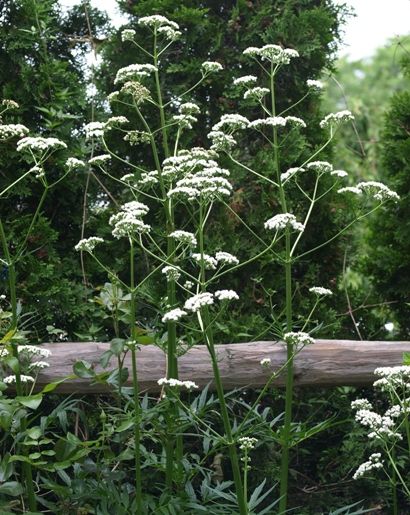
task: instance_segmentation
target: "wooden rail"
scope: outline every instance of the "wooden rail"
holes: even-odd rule
[[[410,342],[402,342],[331,340],[317,340],[316,343],[305,348],[295,357],[295,384],[317,386],[369,385],[375,380],[374,369],[381,366],[393,366],[402,364],[403,352],[410,352]],[[220,345],[216,346],[223,383],[226,390],[242,387],[256,388],[264,386],[271,373],[260,365],[261,358],[271,358],[271,371],[277,370],[285,363],[286,357],[284,344],[280,342],[261,341],[257,342]],[[44,344],[53,354],[48,360],[51,366],[43,371],[39,376],[37,385],[41,387],[52,381],[60,380],[73,373],[73,364],[79,360],[84,360],[92,364],[97,372],[102,370],[98,365],[99,358],[110,346],[105,343],[66,343]],[[138,366],[138,378],[141,391],[158,391],[157,379],[165,376],[165,354],[155,346],[144,346],[137,352]],[[213,380],[210,358],[205,346],[195,346],[179,359],[180,379],[195,381],[201,388]],[[100,393],[109,391],[107,386],[100,384],[90,385],[90,380],[77,378],[65,381],[56,390],[63,393]],[[283,374],[273,381],[275,385],[282,386],[284,382]],[[131,370],[130,356],[126,355],[124,366]],[[116,367],[116,360],[112,360],[107,370]]]

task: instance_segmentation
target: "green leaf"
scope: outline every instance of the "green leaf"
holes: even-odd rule
[[[9,356],[5,361],[5,363],[16,375],[19,370],[19,362],[14,356]]]
[[[14,329],[9,330],[0,341],[1,345],[2,344],[8,343],[12,339],[16,332],[16,328],[12,328]]]
[[[116,428],[116,432],[122,432],[127,430],[133,426],[134,425],[134,421],[133,419],[129,419],[129,420],[124,421]]]
[[[38,394],[30,396],[20,396],[16,397],[16,401],[20,403],[22,405],[29,408],[34,410],[38,408],[42,402],[42,398],[43,398],[41,393]]]
[[[91,378],[95,377],[95,373],[93,369],[92,370],[92,365],[86,361],[82,360],[77,362],[76,362],[73,367],[74,374],[78,377],[83,378]]]
[[[122,353],[123,353],[125,345],[125,340],[120,338],[115,338],[111,341],[110,345],[110,349],[112,353],[116,356],[118,356]]]
[[[16,497],[22,494],[23,492],[23,488],[21,484],[15,481],[9,481],[11,482],[7,482],[0,485],[0,494]]]
[[[138,336],[136,339],[137,343],[141,344],[142,345],[150,345],[154,343],[155,342],[155,338],[151,336],[146,335],[144,336]]]
[[[410,352],[404,352],[403,355],[403,365],[410,365]]]
[[[29,429],[27,432],[28,437],[36,441],[42,436],[42,432],[40,428],[41,427],[36,426]]]

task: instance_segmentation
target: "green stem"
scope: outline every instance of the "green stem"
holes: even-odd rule
[[[133,241],[130,237],[130,302],[131,346],[132,370],[133,386],[134,408],[134,449],[135,471],[136,512],[137,515],[143,515],[142,498],[142,484],[141,469],[140,446],[141,435],[140,434],[140,422],[139,393],[137,371],[136,346],[136,306],[135,279],[134,246]]]

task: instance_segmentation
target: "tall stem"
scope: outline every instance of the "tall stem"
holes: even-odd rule
[[[0,235],[1,243],[5,259],[7,263],[9,284],[10,299],[12,314],[11,324],[9,330],[13,331],[17,331],[17,305],[16,276],[15,263],[10,254],[4,228],[0,219]],[[31,463],[26,462],[22,462],[22,473],[26,487],[29,507],[31,511],[37,511],[37,504],[35,496]],[[16,383],[16,392],[19,397],[23,394],[23,390],[21,380],[20,368],[19,365],[15,371]],[[11,345],[13,356],[17,360],[19,359],[18,348],[17,344],[11,341]],[[27,420],[25,416],[20,419],[20,428],[23,434],[27,428]],[[23,455],[28,455],[28,448],[25,445],[21,451]]]
[[[139,394],[137,371],[136,346],[136,300],[135,281],[134,244],[132,238],[130,238],[130,292],[131,298],[130,303],[131,345],[132,370],[133,386],[134,408],[134,450],[135,472],[136,511],[137,515],[143,515],[142,498],[142,483],[141,470],[140,447],[140,421]]]
[[[232,437],[232,430],[227,407],[216,354],[214,344],[212,328],[210,326],[210,319],[207,307],[201,309],[200,321],[204,334],[206,344],[211,357],[213,372],[221,413],[228,449],[234,480],[239,511],[239,515],[247,515],[248,511],[244,494],[238,455],[235,442]],[[203,257],[204,255],[204,213],[202,204],[200,204],[199,213],[199,245],[201,257],[200,283],[202,292],[205,292],[206,281],[205,266]]]

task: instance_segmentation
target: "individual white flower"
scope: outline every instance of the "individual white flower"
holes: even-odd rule
[[[288,125],[289,124],[295,127],[304,128],[306,128],[306,123],[301,118],[293,116],[287,116],[285,117],[286,125]]]
[[[148,213],[149,209],[145,204],[137,201],[132,201],[123,205],[118,213],[112,216],[109,221],[109,224],[114,226],[112,233],[115,238],[130,237],[135,233],[140,234],[149,232],[150,226],[141,221],[141,217]]]
[[[166,379],[168,378],[162,378],[157,381],[157,382],[159,386],[167,386],[172,388],[175,387],[182,387],[187,389],[188,390],[197,389],[198,387],[195,382],[191,381],[182,381],[178,379],[172,378]]]
[[[111,156],[108,154],[103,154],[94,157],[89,160],[88,163],[91,165],[102,165],[107,162],[111,160]]]
[[[136,34],[136,31],[133,29],[124,29],[121,33],[121,39],[123,42],[128,41],[132,41],[134,38]]]
[[[221,251],[215,253],[215,259],[219,262],[217,263],[228,264],[232,264],[234,265],[239,264],[239,259],[235,256],[227,252]]]
[[[48,349],[32,345],[19,345],[18,348],[18,353],[24,353],[28,355],[29,356],[40,356],[46,358],[50,357],[53,353]]]
[[[307,345],[313,344],[315,341],[309,334],[305,332],[300,331],[298,332],[288,332],[284,334],[284,340],[286,343],[291,345],[298,349],[299,349]]]
[[[20,375],[20,381],[23,383],[34,382],[34,378],[30,376],[26,375]],[[15,375],[11,375],[4,378],[3,381],[6,384],[11,384],[16,382],[16,377]]]
[[[192,115],[194,114],[198,114],[200,113],[200,109],[198,105],[194,103],[190,102],[186,102],[186,103],[181,104],[178,109],[180,113],[185,115],[188,114]]]
[[[192,258],[198,263],[204,262],[204,265],[206,269],[212,270],[216,269],[217,265],[217,260],[213,257],[207,254],[196,253],[192,253]]]
[[[206,61],[202,63],[201,68],[204,74],[214,73],[220,71],[224,68],[223,67],[220,63],[212,61]]]
[[[373,453],[369,458],[369,460],[361,464],[356,471],[353,476],[355,480],[360,478],[367,472],[374,469],[379,469],[383,467],[383,461],[381,461],[381,453]]]
[[[220,121],[212,127],[212,131],[222,131],[227,129],[232,131],[246,129],[250,124],[249,120],[245,117],[239,114],[226,114],[222,115]]]
[[[268,88],[260,87],[254,87],[252,88],[247,90],[244,95],[244,99],[254,99],[258,101],[262,101],[263,97],[270,93],[270,91]]]
[[[108,129],[129,123],[129,120],[124,116],[113,116],[108,119],[105,124],[105,128]]]
[[[239,448],[243,451],[248,451],[253,450],[258,440],[256,438],[252,437],[241,437],[237,440],[240,444]]]
[[[38,362],[34,362],[29,365],[29,369],[38,369],[40,370],[46,368],[50,366],[49,363],[48,363],[44,361],[36,361]]]
[[[333,294],[331,290],[323,287],[311,287],[309,290],[309,292],[311,292],[319,296],[329,296]]]
[[[9,356],[9,352],[6,348],[2,347],[0,347],[0,359],[4,358]],[[1,309],[0,311],[1,313]]]
[[[305,170],[304,168],[300,167],[292,167],[294,168],[289,168],[286,172],[282,173],[280,177],[281,179],[282,184],[284,184],[292,177],[297,173],[300,172],[304,172]]]
[[[13,100],[9,99],[3,99],[0,104],[8,109],[15,109],[19,108],[19,104]]]
[[[352,114],[349,110],[343,110],[338,112],[328,114],[319,124],[321,128],[327,128],[339,125],[348,121],[354,120],[354,116]]]
[[[286,119],[285,118],[280,116],[275,116],[277,117],[268,117],[261,119],[257,119],[249,123],[249,128],[259,129],[266,126],[269,127],[285,127],[286,123]]]
[[[372,195],[374,199],[382,201],[385,200],[394,200],[396,201],[400,199],[399,195],[395,192],[391,190],[384,184],[380,182],[374,181],[369,181],[365,182],[361,182],[357,184],[357,188],[364,193]]]
[[[17,146],[17,151],[30,150],[34,152],[42,152],[50,150],[54,150],[60,148],[67,148],[67,145],[62,141],[56,138],[30,137],[25,137],[18,141]]]
[[[271,365],[271,359],[269,358],[262,358],[264,359],[260,360],[260,365],[264,368],[269,368]]]
[[[74,247],[76,251],[82,251],[92,253],[97,245],[104,242],[103,238],[97,237],[88,237],[90,238],[81,239]]]
[[[320,173],[327,173],[332,172],[333,168],[332,164],[326,161],[313,161],[306,165],[307,169],[316,171]]]
[[[155,28],[164,27],[168,26],[176,30],[179,29],[179,25],[175,22],[170,20],[164,16],[160,15],[151,15],[149,16],[141,17],[138,21],[139,25],[151,28]]]
[[[168,281],[177,281],[181,275],[179,268],[171,265],[167,265],[169,266],[165,266],[162,270],[162,273],[166,275]]]
[[[104,134],[105,127],[105,123],[101,122],[89,122],[84,128],[87,140],[93,137],[99,138],[103,136]]]
[[[187,315],[187,312],[179,308],[176,308],[164,314],[162,318],[162,322],[165,323],[171,321],[177,321],[184,316]]]
[[[233,85],[244,86],[248,87],[256,83],[257,81],[257,77],[253,75],[245,75],[247,76],[242,76],[237,78],[233,80]]]
[[[194,287],[194,283],[191,281],[187,280],[187,282],[186,280],[183,286],[187,289],[189,290],[193,288]]]
[[[343,178],[349,175],[348,174],[346,171],[342,170],[334,170],[330,172],[330,175],[335,176],[342,178]]]
[[[282,230],[288,228],[298,232],[303,232],[305,228],[303,224],[299,222],[297,222],[296,217],[292,214],[286,213],[276,215],[265,222],[264,225],[265,229],[272,230]]]
[[[3,124],[5,125],[0,124],[0,140],[4,140],[15,137],[22,138],[29,133],[29,129],[25,126],[21,124]]]
[[[162,26],[164,27],[160,27],[157,29],[157,33],[162,36],[171,41],[176,41],[180,36],[181,38],[182,32],[173,28],[169,26]]]
[[[230,135],[226,134],[222,131],[216,131],[212,130],[207,136],[212,142],[211,149],[217,151],[224,151],[228,152],[237,145],[237,141]]]
[[[352,193],[356,195],[362,195],[362,190],[356,187],[352,187],[348,186],[349,187],[344,187],[337,190],[337,193],[341,194],[344,193]]]
[[[357,399],[351,402],[351,408],[355,410],[371,410],[373,409],[372,405],[367,399],[363,398],[359,399]]]
[[[189,311],[195,312],[199,311],[202,307],[214,304],[214,299],[212,293],[204,292],[205,293],[200,293],[193,296],[188,299],[187,300],[184,305],[184,308]]]
[[[308,87],[314,90],[322,90],[324,86],[324,85],[321,81],[317,80],[308,79],[306,83]]]
[[[237,293],[233,290],[229,290],[225,289],[226,290],[219,290],[215,291],[214,296],[217,299],[221,301],[228,300],[239,300],[239,297]]]
[[[65,163],[67,168],[70,170],[78,169],[79,168],[83,168],[86,166],[85,162],[76,158],[71,157],[67,159],[66,163]]]
[[[123,83],[134,80],[138,80],[145,77],[149,77],[154,72],[158,71],[157,67],[151,64],[131,64],[118,70],[113,84]]]
[[[194,234],[190,232],[181,230],[176,230],[169,234],[169,238],[170,237],[182,243],[187,244],[193,247],[197,246],[197,240]]]

